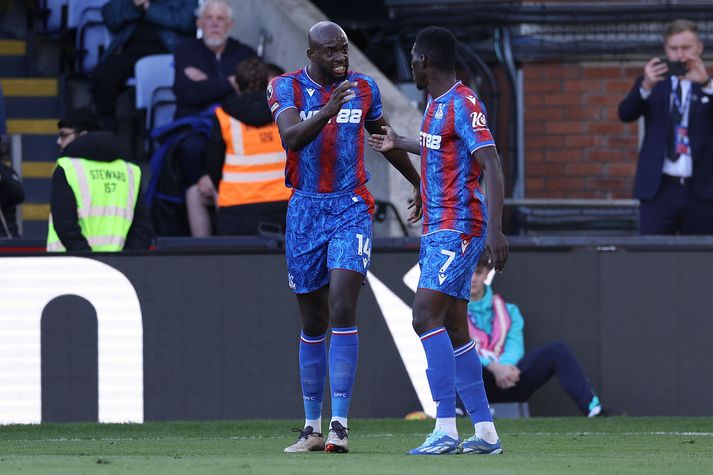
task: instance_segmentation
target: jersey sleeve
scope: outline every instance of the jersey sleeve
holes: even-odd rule
[[[289,77],[279,76],[274,78],[269,84],[267,88],[267,100],[274,120],[277,120],[278,116],[284,111],[290,108],[297,108],[294,99],[293,80]]]
[[[456,135],[464,141],[470,154],[482,147],[495,145],[492,135],[488,127],[485,107],[481,101],[473,95],[466,96],[458,96],[454,103],[455,121],[455,129]]]
[[[368,77],[368,82],[371,92],[371,106],[366,116],[366,121],[375,121],[381,118],[383,114],[381,96],[380,91],[376,82],[372,77]]]

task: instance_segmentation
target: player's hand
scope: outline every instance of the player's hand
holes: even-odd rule
[[[666,62],[661,61],[659,57],[654,57],[644,66],[644,78],[642,82],[642,88],[645,90],[651,90],[656,84],[664,79],[668,69]]]
[[[320,110],[328,117],[333,117],[340,111],[343,105],[356,97],[356,91],[351,88],[356,88],[358,84],[354,82],[347,81],[345,80],[335,88],[331,95],[329,100],[325,106]]]
[[[206,80],[208,79],[208,75],[201,70],[192,66],[190,66],[184,69],[184,74],[191,80],[196,82]]]
[[[385,134],[372,134],[368,139],[369,146],[376,151],[383,153],[392,150],[396,148],[396,140],[398,136],[390,126],[382,126],[382,130],[384,130]]]
[[[408,207],[411,211],[407,219],[408,222],[413,224],[419,221],[422,217],[422,198],[420,193],[420,189],[414,188],[413,192],[414,192],[413,198],[409,203]]]
[[[509,251],[509,247],[506,239],[501,229],[488,229],[485,248],[485,255],[489,262],[497,272],[502,272],[508,257]]]
[[[707,85],[705,84],[710,78],[704,64],[700,57],[689,54],[685,54],[682,60],[686,65],[688,71],[684,77],[694,83],[702,85]]]

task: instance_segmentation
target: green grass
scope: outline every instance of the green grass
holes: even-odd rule
[[[0,426],[0,474],[15,473],[41,474],[130,473],[168,474],[195,473],[299,473],[372,474],[391,473],[445,475],[452,473],[504,474],[565,473],[640,474],[665,473],[697,474],[713,472],[713,418],[643,418],[616,417],[592,420],[581,418],[539,418],[496,421],[505,451],[502,456],[465,455],[412,457],[404,455],[406,450],[420,444],[432,427],[432,421],[408,421],[387,419],[350,421],[350,453],[345,455],[316,453],[302,454],[283,454],[281,450],[295,439],[289,428],[298,426],[298,421],[255,421],[147,423],[143,425],[51,424],[33,426]],[[470,436],[473,430],[465,418],[458,423],[462,435]]]

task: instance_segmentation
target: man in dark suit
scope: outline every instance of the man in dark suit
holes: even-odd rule
[[[630,92],[619,105],[619,117],[624,122],[631,122],[643,116],[645,120],[645,133],[638,160],[633,197],[640,199],[639,234],[713,234],[713,83],[701,59],[703,48],[695,23],[681,19],[671,22],[666,28],[664,46],[666,61],[654,57],[644,66],[644,75],[638,78]]]

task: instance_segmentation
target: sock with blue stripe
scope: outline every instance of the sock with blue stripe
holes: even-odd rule
[[[497,439],[497,433],[495,429],[482,377],[482,366],[473,341],[455,349],[456,387],[459,395],[471,419],[478,437],[490,443],[495,443]]]
[[[455,427],[455,418],[456,414],[455,403],[455,367],[453,347],[445,327],[438,327],[419,335],[426,354],[428,365],[426,372],[433,400],[437,403],[436,428],[441,430],[451,437],[457,438],[457,431]]]
[[[347,428],[347,420],[357,366],[359,343],[357,327],[348,327],[346,328],[333,328],[330,342],[329,357],[329,372],[331,389],[332,413],[332,421],[338,421]]]
[[[299,355],[300,374],[305,414],[305,427],[312,426],[314,432],[321,432],[321,415],[327,363],[326,335],[311,337],[306,335],[302,331],[300,340]]]

